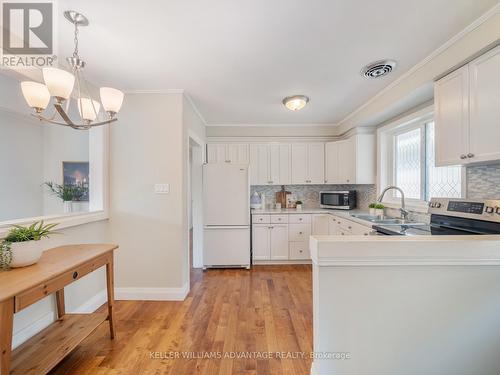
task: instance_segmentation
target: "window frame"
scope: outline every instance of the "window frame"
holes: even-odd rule
[[[382,126],[377,129],[377,168],[378,172],[377,183],[377,197],[386,186],[394,185],[396,172],[395,159],[395,137],[399,134],[419,128],[421,129],[421,156],[420,160],[421,170],[421,195],[425,199],[405,198],[406,207],[413,211],[420,212],[427,212],[428,208],[428,201],[425,200],[426,192],[425,182],[426,178],[426,125],[430,122],[434,122],[434,106],[430,105]],[[383,201],[384,205],[390,208],[400,208],[400,198],[396,197],[394,190],[386,193]],[[463,165],[461,168],[461,197],[465,197],[466,193],[466,170]]]
[[[80,212],[64,214],[47,215],[36,217],[31,217],[2,221],[0,221],[0,238],[5,237],[13,225],[30,225],[35,222],[42,220],[47,224],[58,223],[57,230],[109,219],[109,125],[105,125],[87,131],[89,136],[89,151],[90,171],[93,177],[98,183],[94,185],[94,189],[90,192],[92,196],[88,212]],[[96,208],[92,209],[93,204]]]

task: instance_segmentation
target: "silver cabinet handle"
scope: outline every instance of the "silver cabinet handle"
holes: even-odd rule
[[[352,227],[350,226],[348,226],[348,229],[352,229]]]
[[[473,158],[475,155],[472,153],[468,153],[467,156],[469,158]]]
[[[463,154],[461,155],[460,156],[461,159],[465,159],[468,157],[464,154]]]
[[[325,183],[329,182],[327,181],[329,180],[324,180]]]
[[[349,179],[346,180],[349,184],[350,180]]]
[[[303,253],[303,250],[299,250],[300,253]]]
[[[299,234],[303,234],[303,232],[299,232]]]

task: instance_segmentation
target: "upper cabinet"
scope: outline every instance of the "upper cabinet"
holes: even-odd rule
[[[324,143],[298,143],[296,144],[292,144],[291,149],[291,164],[292,168],[291,175],[292,184],[324,184],[324,176],[325,154]]]
[[[250,144],[250,179],[252,185],[286,185],[291,183],[290,174],[290,150],[291,146],[288,144]]]
[[[249,148],[248,144],[207,144],[207,163],[220,163],[243,164],[249,164]]]
[[[375,145],[375,136],[371,134],[360,134],[352,136],[348,139],[334,142],[327,143],[325,147],[326,152],[325,171],[325,183],[330,184],[371,184],[375,183],[375,170],[376,166]]]
[[[500,160],[500,127],[498,123],[500,116],[500,46],[499,46],[474,60],[465,66],[444,77],[435,83],[435,110],[436,162],[437,166],[470,164]]]

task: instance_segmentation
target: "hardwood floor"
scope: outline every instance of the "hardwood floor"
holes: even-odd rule
[[[234,374],[258,375],[269,374],[309,374],[311,361],[308,356],[312,349],[312,280],[311,267],[304,265],[281,266],[257,266],[250,270],[193,270],[191,276],[191,292],[184,302],[159,302],[117,301],[115,307],[116,338],[111,342],[107,324],[102,325],[71,354],[53,370],[51,374],[211,374],[229,375]],[[193,359],[178,358],[172,360],[167,356],[196,355]],[[217,357],[237,355],[241,358],[202,358],[209,355]],[[267,352],[273,352],[271,358],[264,357]],[[288,352],[277,356],[274,352]],[[242,354],[251,358],[242,358]],[[282,358],[292,356],[297,358]]]

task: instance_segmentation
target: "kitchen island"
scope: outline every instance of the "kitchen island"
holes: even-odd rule
[[[500,257],[500,235],[469,236],[417,236],[413,237],[395,236],[311,236],[310,247],[313,269],[313,293],[314,359],[311,373],[318,375],[389,375],[500,374]]]

